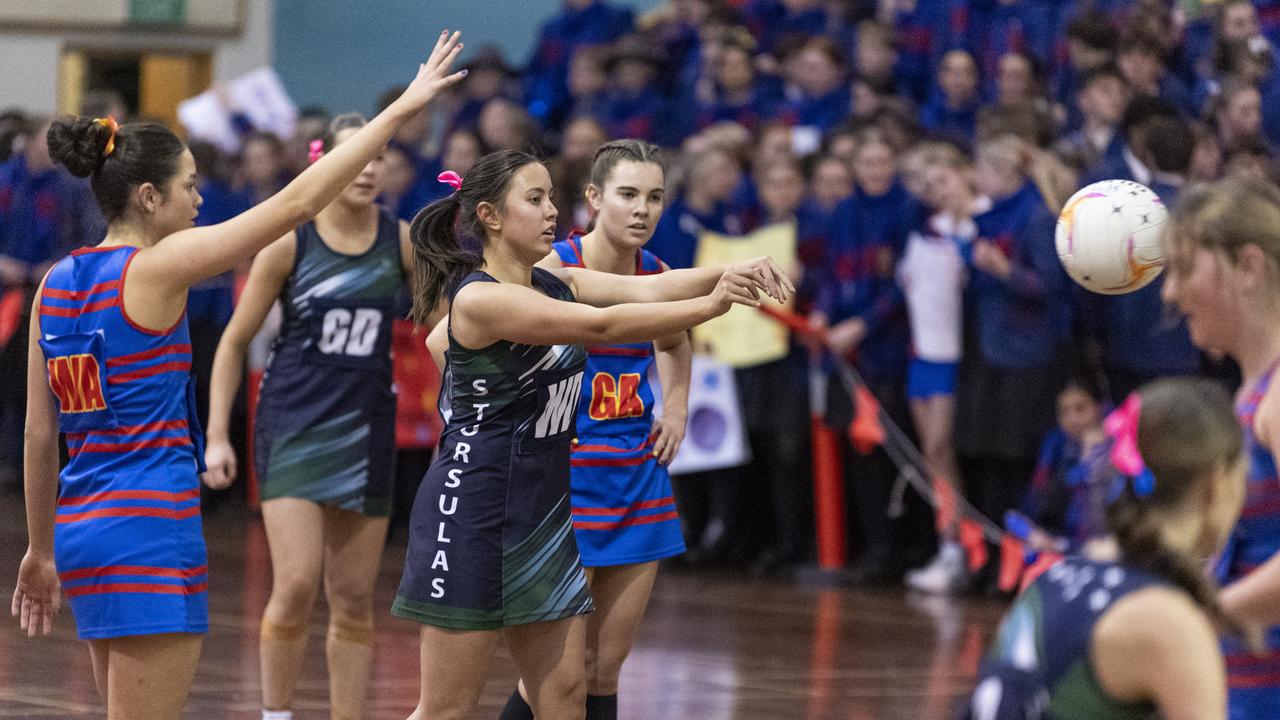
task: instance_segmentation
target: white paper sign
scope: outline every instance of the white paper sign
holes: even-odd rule
[[[225,152],[232,153],[239,151],[240,137],[232,122],[233,113],[243,114],[256,129],[273,133],[283,139],[292,137],[299,111],[289,97],[279,77],[273,69],[264,67],[237,78],[218,90],[210,90],[180,103],[178,107],[178,118],[192,138],[212,143]]]
[[[707,356],[694,355],[692,365],[686,433],[684,440],[668,471],[675,475],[736,467],[751,462],[751,453],[747,440],[733,369]],[[651,375],[651,383],[656,395],[655,414],[662,412],[660,387],[655,370]]]

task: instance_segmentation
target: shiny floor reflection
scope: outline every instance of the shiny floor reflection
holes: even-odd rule
[[[967,692],[1001,608],[987,603],[954,603],[934,598],[906,597],[899,591],[851,591],[798,586],[726,574],[661,573],[639,641],[623,672],[620,695],[621,719],[772,720],[943,720],[953,717],[956,702]],[[269,562],[260,520],[226,506],[205,519],[211,566],[211,628],[185,716],[211,720],[259,717],[257,626],[269,589]],[[21,637],[7,614],[0,626],[0,718],[80,718],[105,716],[92,684],[87,648],[75,639],[69,612],[62,616],[54,636],[31,640]],[[367,715],[370,720],[402,719],[413,709],[418,691],[416,626],[382,612],[378,618],[375,674]],[[297,720],[328,718],[325,672],[323,598],[311,626],[307,665],[294,709]],[[6,610],[26,540],[20,497],[0,496],[0,600]],[[515,682],[510,658],[501,650],[476,718],[495,718]],[[404,552],[402,543],[393,543],[383,559],[377,590],[378,608],[390,608]]]

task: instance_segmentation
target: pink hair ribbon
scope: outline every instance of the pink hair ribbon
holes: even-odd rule
[[[454,171],[450,170],[446,170],[438,175],[437,180],[452,187],[456,193],[460,189],[463,181],[460,175]]]
[[[1114,440],[1109,459],[1117,469],[1131,480],[1134,493],[1140,497],[1147,497],[1154,491],[1155,477],[1146,466],[1138,448],[1137,438],[1139,420],[1141,413],[1141,399],[1137,393],[1131,393],[1121,406],[1108,415],[1105,421],[1106,434]]]
[[[323,139],[315,139],[310,142],[309,149],[308,159],[310,163],[314,163],[320,159],[324,154],[324,143]]]

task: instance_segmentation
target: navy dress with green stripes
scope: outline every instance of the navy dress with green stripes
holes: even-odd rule
[[[384,210],[380,210],[376,239],[368,250],[356,256],[338,252],[326,245],[312,222],[296,229],[295,265],[281,294],[284,321],[264,374],[254,430],[254,459],[263,501],[290,496],[370,516],[389,515],[395,452],[395,398],[392,386],[391,332],[396,302],[404,286],[398,221]]]
[[[400,588],[391,612],[396,615],[430,625],[463,630],[490,630],[526,623],[557,620],[594,610],[571,524],[570,453],[586,358],[584,348],[572,345],[540,346],[498,341],[478,351],[461,346],[450,333],[441,410],[446,423],[438,455],[419,488],[412,513],[409,547]],[[555,299],[573,302],[572,290],[547,270],[532,269],[533,288]],[[457,289],[474,282],[498,282],[485,272],[474,272]]]
[[[979,671],[978,684],[962,716],[963,720],[1154,720],[1158,715],[1152,702],[1126,702],[1111,697],[1101,685],[1094,667],[1091,648],[1095,626],[1122,598],[1153,586],[1169,586],[1168,582],[1123,562],[1100,562],[1073,555],[1051,567],[1024,591],[1005,616],[992,649]]]

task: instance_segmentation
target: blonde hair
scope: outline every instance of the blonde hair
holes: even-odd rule
[[[1240,248],[1251,244],[1260,248],[1266,255],[1274,271],[1280,269],[1280,188],[1269,181],[1251,178],[1228,178],[1192,189],[1182,197],[1172,212],[1165,238],[1166,246],[1176,252],[1203,248],[1221,253],[1234,262]]]

